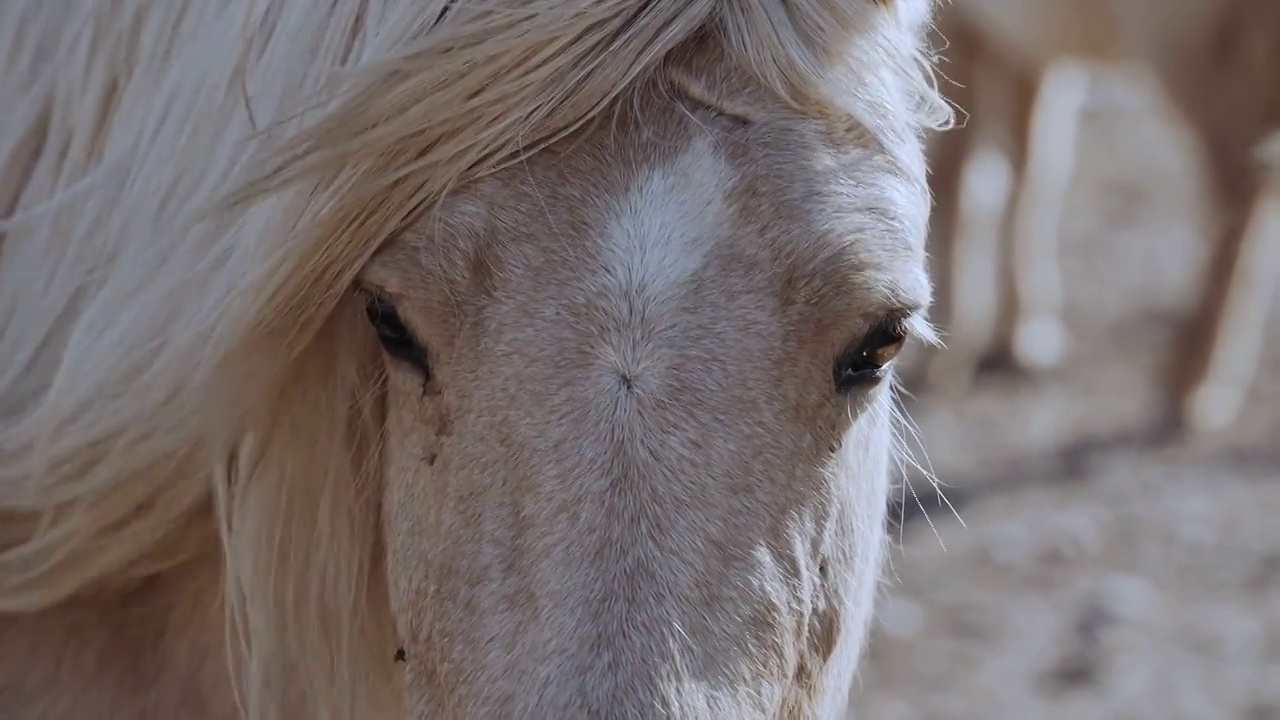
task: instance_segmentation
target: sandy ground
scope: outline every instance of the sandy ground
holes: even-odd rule
[[[1270,323],[1268,356],[1245,417],[1231,433],[1175,448],[1145,442],[1146,431],[1157,420],[1160,389],[1156,373],[1168,359],[1175,323],[1189,308],[1206,255],[1197,168],[1175,129],[1153,109],[1112,107],[1095,110],[1086,129],[1086,145],[1067,213],[1065,249],[1070,291],[1069,322],[1076,335],[1070,360],[1061,370],[1036,379],[988,376],[962,398],[918,397],[910,404],[932,463],[967,526],[921,490],[933,527],[916,512],[895,547],[867,659],[852,695],[851,716],[867,720],[961,719],[1280,720],[1280,334],[1280,312]]]

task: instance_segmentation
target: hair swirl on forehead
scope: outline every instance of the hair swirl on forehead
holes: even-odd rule
[[[361,311],[340,301],[355,274],[384,240],[452,188],[509,164],[584,125],[616,98],[694,43],[713,43],[780,96],[798,102],[820,91],[824,67],[853,52],[865,108],[890,132],[909,135],[942,118],[919,42],[932,0],[4,0],[0,16],[0,612],[30,611],[55,605],[76,594],[125,586],[207,552],[223,554],[236,669],[246,710],[255,717],[299,714],[310,717],[384,717],[393,711],[392,627],[374,604],[386,602],[378,562],[378,451],[381,430],[375,352],[352,327]]]

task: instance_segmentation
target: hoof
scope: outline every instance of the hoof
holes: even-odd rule
[[[1042,371],[1054,369],[1062,363],[1066,356],[1069,343],[1069,334],[1065,325],[1060,318],[1050,315],[1028,318],[1020,323],[1012,336],[1011,351],[1012,357],[1016,364],[1026,371]]]
[[[1181,408],[1181,421],[1189,432],[1199,435],[1205,435],[1223,430],[1233,424],[1240,414],[1244,403],[1244,394],[1242,388],[1236,385],[1221,383],[1205,383],[1195,387],[1184,399]]]

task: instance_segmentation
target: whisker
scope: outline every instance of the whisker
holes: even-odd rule
[[[902,475],[904,491],[900,507],[899,540],[901,545],[905,526],[906,493],[910,492],[911,496],[944,552],[946,551],[946,546],[937,527],[912,483],[908,468],[913,467],[925,477],[956,515],[960,519],[954,507],[945,498],[932,474],[931,467],[928,471],[916,460],[903,432],[904,426],[918,444],[921,438],[918,429],[914,428],[896,393],[888,408],[892,415],[891,429],[896,458]]]
[[[921,429],[911,416],[899,398],[894,404],[895,415],[914,441],[913,449],[909,448],[908,452],[912,463],[930,483],[941,502],[946,504],[962,527],[967,528],[964,519],[942,490],[943,485],[929,457]],[[917,459],[915,454],[917,450],[923,458],[923,467]]]

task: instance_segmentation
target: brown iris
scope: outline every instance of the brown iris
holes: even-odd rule
[[[833,379],[837,393],[845,394],[859,387],[866,387],[876,384],[887,375],[888,367],[901,352],[907,337],[907,330],[900,319],[883,323],[841,353],[833,367]]]

